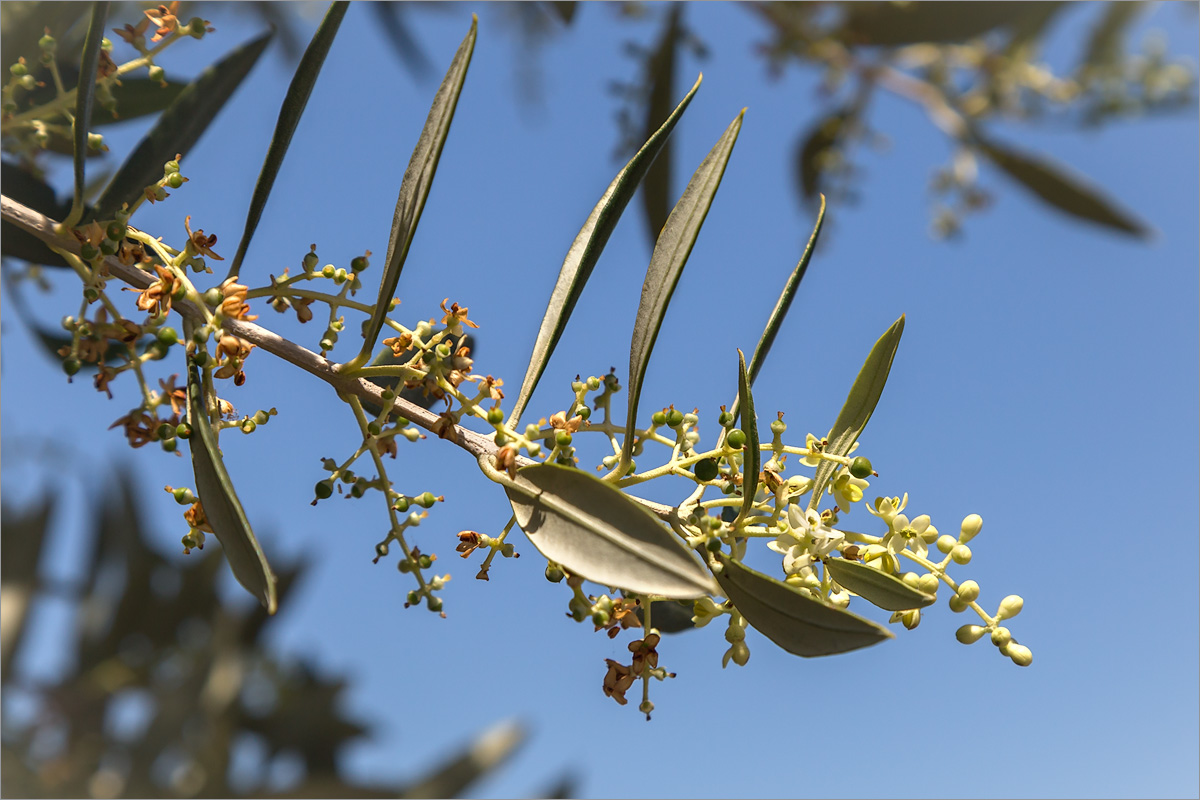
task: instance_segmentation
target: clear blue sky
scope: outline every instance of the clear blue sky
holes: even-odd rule
[[[269,635],[271,645],[350,678],[349,711],[375,725],[377,736],[346,751],[354,774],[380,779],[415,775],[490,724],[513,715],[530,724],[533,736],[507,768],[476,788],[481,796],[529,795],[569,768],[586,796],[1194,796],[1197,789],[1197,413],[1198,179],[1196,111],[1084,131],[1005,126],[1005,140],[1049,153],[1097,181],[1159,230],[1148,244],[1069,221],[984,166],[996,205],[969,221],[964,240],[938,244],[928,236],[928,175],[950,155],[946,141],[915,106],[880,95],[872,120],[892,141],[886,152],[860,151],[862,202],[830,209],[832,224],[755,391],[760,419],[785,411],[793,433],[827,431],[870,344],[902,312],[908,323],[886,392],[861,445],[881,474],[872,492],[910,495],[910,506],[950,532],[968,512],[985,519],[967,575],[980,582],[985,607],[1017,592],[1026,608],[1010,627],[1035,653],[1033,667],[1019,670],[985,642],[964,648],[952,634],[965,620],[939,602],[917,630],[865,651],[824,659],[798,660],[751,632],[749,666],[721,670],[724,641],[717,625],[662,642],[660,662],[679,677],[654,687],[654,721],[601,695],[604,659],[626,656],[625,645],[565,619],[567,592],[541,578],[544,563],[519,535],[520,559],[497,563],[487,584],[453,553],[459,529],[497,533],[509,516],[507,501],[462,452],[434,441],[401,448],[400,489],[446,494],[414,539],[455,577],[444,594],[449,618],[401,608],[409,583],[390,563],[370,564],[385,523],[378,497],[308,506],[323,456],[345,456],[354,448],[354,419],[327,387],[259,352],[248,360],[248,383],[228,396],[243,411],[275,405],[280,415],[252,437],[225,436],[224,456],[268,554],[277,563],[308,557],[308,579],[283,608]],[[447,295],[480,324],[477,370],[503,377],[514,393],[563,254],[615,171],[612,79],[629,79],[633,63],[619,55],[626,36],[650,42],[656,27],[618,25],[611,10],[591,5],[541,52],[542,102],[520,102],[515,40],[502,8],[465,5],[413,16],[439,77],[477,9],[479,41],[443,159],[398,291],[404,320],[432,317]],[[676,191],[731,119],[748,106],[740,140],[658,342],[641,407],[699,406],[711,442],[716,409],[735,393],[736,348],[750,349],[813,224],[797,204],[789,171],[796,134],[819,111],[814,75],[793,70],[771,83],[753,49],[764,33],[751,13],[722,3],[692,7],[688,21],[713,50],[704,64],[684,58],[677,96],[701,68],[706,80],[676,133]],[[352,5],[297,135],[242,272],[252,285],[292,267],[315,241],[322,261],[344,266],[367,247],[378,255],[366,283],[374,287],[401,176],[437,85],[404,73],[365,8]],[[52,477],[77,501],[79,481],[15,471],[17,445],[52,428],[97,469],[114,454],[134,465],[166,551],[175,550],[184,525],[162,485],[191,485],[190,460],[129,449],[110,425],[131,403],[127,382],[110,402],[81,380],[70,386],[10,315],[4,331],[4,488],[15,500]],[[183,164],[190,182],[167,202],[141,212],[134,224],[183,240],[183,215],[221,239],[217,251],[231,258],[291,66],[272,50]],[[607,248],[529,411],[535,418],[562,409],[574,374],[625,373],[631,327],[649,251],[634,205]],[[177,48],[167,74],[187,74],[260,31],[250,17],[209,6],[218,34]],[[1197,55],[1195,9],[1160,5],[1137,30],[1164,29],[1172,52]],[[74,575],[79,510],[62,524],[54,570]],[[254,311],[311,349],[322,331],[277,316],[258,302]],[[1056,38],[1072,56],[1096,9],[1070,13]],[[114,154],[137,142],[137,127],[113,129]],[[45,647],[37,662],[52,673],[63,662]],[[46,642],[62,614],[44,610]],[[75,308],[44,309],[50,321]]]

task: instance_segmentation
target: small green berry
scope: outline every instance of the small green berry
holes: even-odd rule
[[[120,242],[116,240],[106,238],[101,242],[100,249],[101,253],[108,256],[115,255],[119,248]]]
[[[319,257],[314,250],[304,255],[302,262],[303,267],[307,273],[315,269],[319,261]]]
[[[561,448],[565,448],[570,446],[572,442],[572,435],[564,430],[556,431],[555,440],[556,444]]]
[[[156,437],[162,440],[166,440],[174,438],[176,434],[176,428],[168,423],[165,422],[160,424],[156,430]]]
[[[47,34],[40,38],[38,42],[39,48],[48,53],[52,53],[56,51],[56,40],[51,35]]]
[[[675,409],[670,409],[666,415],[666,422],[669,427],[676,428],[682,424],[684,417],[683,413]]]
[[[726,440],[727,445],[734,449],[742,449],[746,443],[746,434],[739,428],[734,428],[729,431]]]
[[[165,82],[165,71],[160,65],[152,65],[148,71],[148,78],[152,81],[159,83]]]
[[[28,67],[23,63],[19,62],[10,66],[10,74],[16,77],[22,77],[28,74]]]
[[[726,411],[722,411],[718,417],[718,424],[724,428],[729,428],[734,423],[734,418],[732,414]]]
[[[164,327],[159,330],[157,334],[157,340],[164,345],[169,346],[176,344],[178,341],[178,334],[176,330],[170,327]]]
[[[858,456],[852,461],[850,467],[850,473],[854,478],[865,479],[873,473],[873,468],[871,463],[866,457]]]
[[[575,409],[575,415],[586,421],[591,417],[591,409],[585,405],[581,405]]]
[[[214,287],[207,290],[203,296],[204,302],[211,307],[215,307],[222,303],[224,299],[224,296],[220,288]]]
[[[197,350],[192,356],[191,360],[197,367],[203,367],[209,362],[209,354],[204,350]]]
[[[563,571],[558,567],[548,563],[545,572],[545,576],[548,581],[554,583],[559,583],[564,579],[565,575]]]
[[[322,499],[328,499],[333,493],[332,481],[327,479],[316,484],[314,488],[314,492],[317,498]]]
[[[80,255],[83,260],[90,262],[99,257],[100,253],[99,249],[89,242],[86,242],[81,245],[80,251]]]
[[[713,538],[708,540],[705,544],[707,550],[714,553],[719,552],[722,548],[723,544],[719,538]]]
[[[438,499],[430,492],[426,491],[416,498],[415,497],[415,502],[419,505],[427,509],[432,507]]]
[[[697,479],[705,482],[710,481],[715,479],[719,473],[718,462],[712,458],[707,458],[696,463],[694,467],[694,473]]]
[[[427,569],[431,568],[433,562],[431,556],[427,554],[421,554],[418,559],[418,563],[422,569]]]
[[[430,596],[427,600],[427,606],[430,611],[435,612],[440,612],[443,607],[443,602],[441,598]]]
[[[662,411],[657,411],[652,414],[651,421],[654,425],[659,426],[667,424],[667,415]]]
[[[773,435],[780,436],[787,430],[787,425],[780,419],[776,419],[770,423],[769,427]]]
[[[498,425],[504,422],[504,414],[502,409],[498,407],[487,410],[487,421],[491,424]]]
[[[382,558],[387,556],[389,552],[389,547],[386,541],[381,543],[377,544],[375,550],[376,550],[377,558]]]
[[[68,376],[72,376],[78,373],[82,366],[81,361],[72,355],[63,360],[63,370]]]
[[[187,422],[181,423],[176,427],[176,437],[186,440],[191,438],[192,432],[191,426]]]
[[[177,439],[171,438],[173,439],[161,440],[161,446],[162,450],[169,453],[176,451],[178,444]]]
[[[350,266],[353,273],[359,273],[367,269],[369,265],[369,259],[365,256],[359,256],[352,259]]]
[[[167,176],[166,181],[168,186],[173,189],[177,189],[181,187],[185,180],[185,179],[179,172],[174,172]]]

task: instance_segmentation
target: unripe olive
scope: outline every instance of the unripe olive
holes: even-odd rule
[[[105,238],[100,245],[100,250],[102,254],[110,256],[116,254],[120,246],[120,242],[116,240]]]
[[[682,424],[684,416],[683,413],[675,409],[670,409],[666,415],[666,422],[669,427],[675,428]]]
[[[174,172],[167,176],[166,182],[170,188],[177,189],[181,187],[184,182],[184,178],[179,172]]]
[[[722,548],[723,544],[719,538],[713,538],[708,540],[705,544],[707,550],[714,553],[719,552]]]
[[[662,411],[657,411],[652,414],[651,421],[654,425],[665,425],[667,422],[667,415]]]
[[[729,431],[726,440],[727,444],[732,448],[737,449],[743,448],[746,442],[746,434],[739,428],[734,428]]]
[[[427,569],[431,568],[433,561],[431,556],[427,554],[421,554],[418,559],[418,563],[422,569]]]
[[[564,579],[565,575],[561,569],[551,564],[547,564],[545,571],[545,576],[547,580],[553,583],[559,583]]]
[[[694,467],[694,473],[697,479],[705,482],[710,481],[715,479],[719,473],[718,462],[712,458],[706,458],[696,463]]]
[[[725,428],[730,427],[733,423],[734,419],[732,414],[726,411],[722,411],[718,417],[718,424]]]
[[[119,240],[124,238],[127,232],[127,227],[115,221],[107,225],[106,232],[107,239]]]
[[[873,472],[873,468],[871,462],[865,457],[859,456],[852,461],[850,467],[850,473],[853,477],[861,479],[868,478]]]
[[[222,303],[224,299],[223,293],[219,288],[215,287],[209,289],[204,293],[203,298],[204,302],[210,307],[214,307]]]
[[[83,260],[89,262],[94,260],[101,254],[98,248],[89,242],[86,242],[81,245],[80,251],[80,255]]]
[[[24,63],[19,62],[10,66],[10,74],[16,77],[22,77],[28,73],[28,69]]]
[[[192,428],[188,423],[184,422],[179,424],[176,428],[176,437],[186,440],[191,438],[192,432]]]
[[[556,431],[555,440],[556,444],[561,448],[565,448],[570,446],[572,442],[572,435],[564,430]]]
[[[376,552],[378,558],[382,558],[387,556],[389,552],[389,547],[387,542],[383,542],[376,545]]]
[[[787,430],[787,425],[780,419],[776,419],[770,423],[769,427],[772,433],[773,434],[778,436],[783,434]]]
[[[72,376],[78,373],[82,366],[81,361],[72,355],[63,360],[63,370],[68,376]]]
[[[314,252],[310,252],[305,254],[302,260],[302,264],[306,272],[310,272],[315,269],[319,261],[318,255]]]
[[[317,498],[322,499],[327,499],[332,495],[333,491],[332,481],[327,479],[316,484],[314,488],[314,492]]]
[[[178,341],[178,334],[176,330],[170,327],[164,327],[159,330],[157,334],[157,340],[164,345],[169,346],[176,344]]]
[[[357,274],[367,269],[369,265],[369,259],[365,256],[359,256],[352,259],[350,266],[351,267],[351,271]]]
[[[415,498],[415,502],[425,508],[429,508],[433,506],[437,499],[431,492],[427,491]]]

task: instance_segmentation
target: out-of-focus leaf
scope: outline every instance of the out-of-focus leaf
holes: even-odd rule
[[[628,414],[624,440],[618,470],[624,470],[629,463],[634,445],[634,433],[641,388],[652,350],[676,285],[697,238],[717,190],[739,133],[745,108],[732,122],[696,170],[671,214],[658,239],[645,278],[632,336],[628,390]]]
[[[851,651],[894,637],[888,630],[873,622],[805,595],[791,586],[754,570],[722,553],[717,557],[724,568],[715,576],[723,592],[747,622],[789,653],[805,657],[831,655]]]
[[[514,721],[506,721],[493,726],[452,757],[406,787],[400,796],[406,798],[440,798],[459,797],[467,788],[481,777],[505,763],[527,738],[527,732],[523,726]]]
[[[407,388],[401,387],[398,392],[399,397],[428,410],[438,398],[431,394],[426,394],[422,387]],[[370,366],[389,366],[406,364],[416,353],[415,348],[410,348],[397,357],[390,349],[385,349],[371,361]],[[395,376],[366,378],[382,389],[396,390],[400,383],[399,378]],[[362,406],[368,413],[377,416],[383,409],[372,401],[361,399]],[[476,341],[474,335],[466,334],[462,338],[463,346],[469,349],[474,357],[476,353]]]
[[[0,593],[0,674],[10,677],[13,658],[19,650],[38,574],[38,568],[49,520],[54,508],[54,496],[46,493],[36,503],[18,510],[11,509],[11,503],[6,502],[0,505]]]
[[[889,374],[891,365],[903,331],[905,319],[903,314],[876,342],[864,363],[833,426],[825,452],[837,456],[845,456],[857,440],[872,414],[879,400]],[[834,461],[822,460],[815,473],[810,508],[817,508],[829,481],[838,466]]]
[[[926,607],[936,601],[936,595],[926,593],[908,585],[896,577],[856,561],[831,556],[825,563],[830,575],[842,586],[880,608],[891,611],[902,611]]]
[[[692,619],[694,615],[694,607],[692,602],[680,601],[659,601],[654,604],[652,612],[652,626],[661,633],[673,633],[696,629]],[[644,623],[644,610],[640,604],[635,610],[636,617]]]
[[[268,32],[248,42],[206,70],[186,87],[162,114],[152,129],[126,160],[97,202],[93,219],[109,219],[126,203],[132,203],[147,186],[161,179],[164,164],[179,154],[186,155],[248,74],[269,42],[272,34]]]
[[[543,4],[548,10],[566,26],[570,26],[573,21],[580,6],[579,2],[552,0]]]
[[[15,164],[3,160],[0,164],[0,182],[3,186],[3,195],[60,222],[69,211],[69,204],[60,204],[52,187]],[[5,220],[0,225],[0,251],[3,255],[50,267],[69,268],[67,262],[59,255],[48,248],[41,240]]]
[[[83,212],[83,200],[86,183],[85,174],[85,162],[88,149],[88,137],[94,103],[96,79],[101,46],[104,35],[104,27],[109,8],[109,2],[94,2],[87,34],[84,42],[79,85],[76,92],[74,116],[72,124],[73,140],[74,191],[72,210],[72,219],[78,219]]]
[[[818,239],[823,223],[826,205],[824,196],[822,195],[814,229],[798,263],[791,274],[770,316],[753,354],[748,370],[749,382],[753,384],[772,346],[779,329],[787,314],[795,294],[806,273],[807,268]],[[736,409],[730,412],[736,416]]]
[[[393,52],[397,55],[409,71],[417,76],[424,76],[432,67],[428,57],[421,48],[419,40],[413,33],[406,19],[408,4],[391,2],[368,3],[369,8],[375,13],[382,29],[392,47]]]
[[[798,141],[795,160],[795,174],[799,191],[806,201],[811,201],[822,194],[824,183],[823,177],[830,150],[837,147],[850,112],[848,108],[839,108],[820,120],[805,134]]]
[[[1151,235],[1151,229],[1143,222],[1108,198],[1103,191],[1078,174],[1074,174],[1064,166],[1044,158],[1023,153],[981,138],[976,134],[975,141],[978,149],[1011,178],[1050,205],[1068,214],[1120,232],[1143,238]]]
[[[439,158],[446,141],[472,56],[477,30],[477,17],[473,15],[471,26],[468,33],[460,45],[435,97],[424,127],[403,178],[394,215],[388,249],[375,308],[365,332],[365,339],[361,352],[346,366],[355,367],[367,361],[372,352],[390,305],[438,165]]]
[[[851,45],[880,45],[893,46],[924,42],[942,43],[964,41],[981,35],[995,28],[1012,24],[1026,14],[1033,3],[1002,1],[982,3],[953,0],[948,2],[926,2],[906,3],[876,2],[846,3],[847,14],[837,38]]]
[[[647,62],[649,94],[645,107],[644,136],[649,139],[657,128],[658,121],[670,113],[681,29],[681,19],[686,3],[676,3],[670,6],[658,44]],[[650,245],[654,246],[669,216],[672,172],[672,147],[669,138],[663,145],[661,156],[653,161],[642,185],[642,197]]]
[[[7,0],[0,4],[0,46],[3,51],[3,58],[6,65],[16,63],[21,56],[31,65],[39,64],[40,49],[37,43],[48,27],[55,37],[60,39],[75,23],[90,13],[93,4],[86,2],[11,2]]]
[[[107,112],[96,113],[91,124],[96,127],[124,122],[145,116],[160,113],[172,104],[187,87],[185,83],[169,80],[165,86],[145,78],[122,77],[120,86],[113,87],[112,93],[117,103],[118,116],[114,117]]]
[[[761,466],[761,457],[755,410],[743,352],[739,348],[738,395],[738,412],[730,412],[735,414],[740,413],[741,419],[740,426],[746,437],[744,448],[743,475],[742,486],[743,498],[739,517],[744,518],[751,510],[757,490]]]
[[[227,274],[231,277],[239,275],[241,265],[293,136],[349,4],[346,0],[339,0],[332,3],[300,60],[284,98],[269,147],[252,195],[242,236]]]
[[[1124,37],[1130,26],[1139,13],[1149,7],[1146,3],[1123,0],[1115,0],[1106,4],[1104,14],[1090,35],[1083,60],[1084,70],[1102,72],[1120,61],[1123,53]]]
[[[203,385],[197,367],[190,367],[188,373],[189,418],[193,433],[190,443],[197,493],[207,518],[238,581],[273,614],[277,606],[276,580],[250,526],[222,460],[208,417]]]
[[[538,383],[588,279],[623,211],[658,154],[663,150],[676,124],[698,89],[702,80],[701,75],[688,93],[612,181],[590,215],[568,251],[540,327],[522,385],[507,422],[510,428],[517,423]]]
[[[685,545],[650,512],[610,484],[577,469],[546,463],[520,468],[515,481],[504,486],[518,523],[531,542],[547,559],[562,565],[567,571],[603,585],[675,599],[699,598],[716,590],[711,578]]]
[[[1010,26],[1013,35],[1005,47],[1005,55],[1010,58],[1023,59],[1036,48],[1041,38],[1045,35],[1051,21],[1070,3],[1064,2],[1032,2],[1025,4],[1029,7]]]

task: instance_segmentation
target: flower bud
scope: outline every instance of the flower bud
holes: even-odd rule
[[[957,595],[953,595],[949,600],[949,606],[952,611],[956,613],[960,613],[966,610],[969,606],[967,602]]]
[[[959,585],[957,592],[958,597],[963,601],[969,603],[975,601],[978,597],[980,592],[980,588],[975,580],[968,580]]]
[[[1023,598],[1017,595],[1009,595],[1002,599],[997,615],[1001,619],[1010,619],[1018,615],[1021,611],[1023,607]]]
[[[937,576],[931,573],[927,573],[919,577],[917,589],[928,594],[936,594],[939,587],[940,582]]]
[[[961,525],[959,541],[965,544],[975,537],[980,531],[982,524],[982,519],[980,515],[976,514],[972,514],[965,517]]]
[[[1019,644],[1010,643],[1005,654],[1017,665],[1024,667],[1028,666],[1032,663],[1033,655],[1029,648]]]
[[[957,640],[963,644],[972,644],[979,640],[988,629],[978,625],[968,624],[960,627],[955,634]]]
[[[913,630],[919,625],[921,617],[921,613],[919,609],[913,609],[901,613],[901,621],[905,628],[909,630]]]
[[[733,625],[727,627],[724,635],[727,642],[735,643],[744,641],[745,635],[745,629],[739,626]]]
[[[940,535],[936,541],[936,546],[938,550],[944,554],[948,554],[958,543],[956,539],[949,535]]]
[[[963,544],[959,544],[952,548],[950,555],[951,559],[957,564],[964,565],[970,562],[972,555],[970,548]]]
[[[1005,627],[997,627],[991,631],[991,641],[998,647],[1005,648],[1011,643],[1011,633],[1009,629]]]

